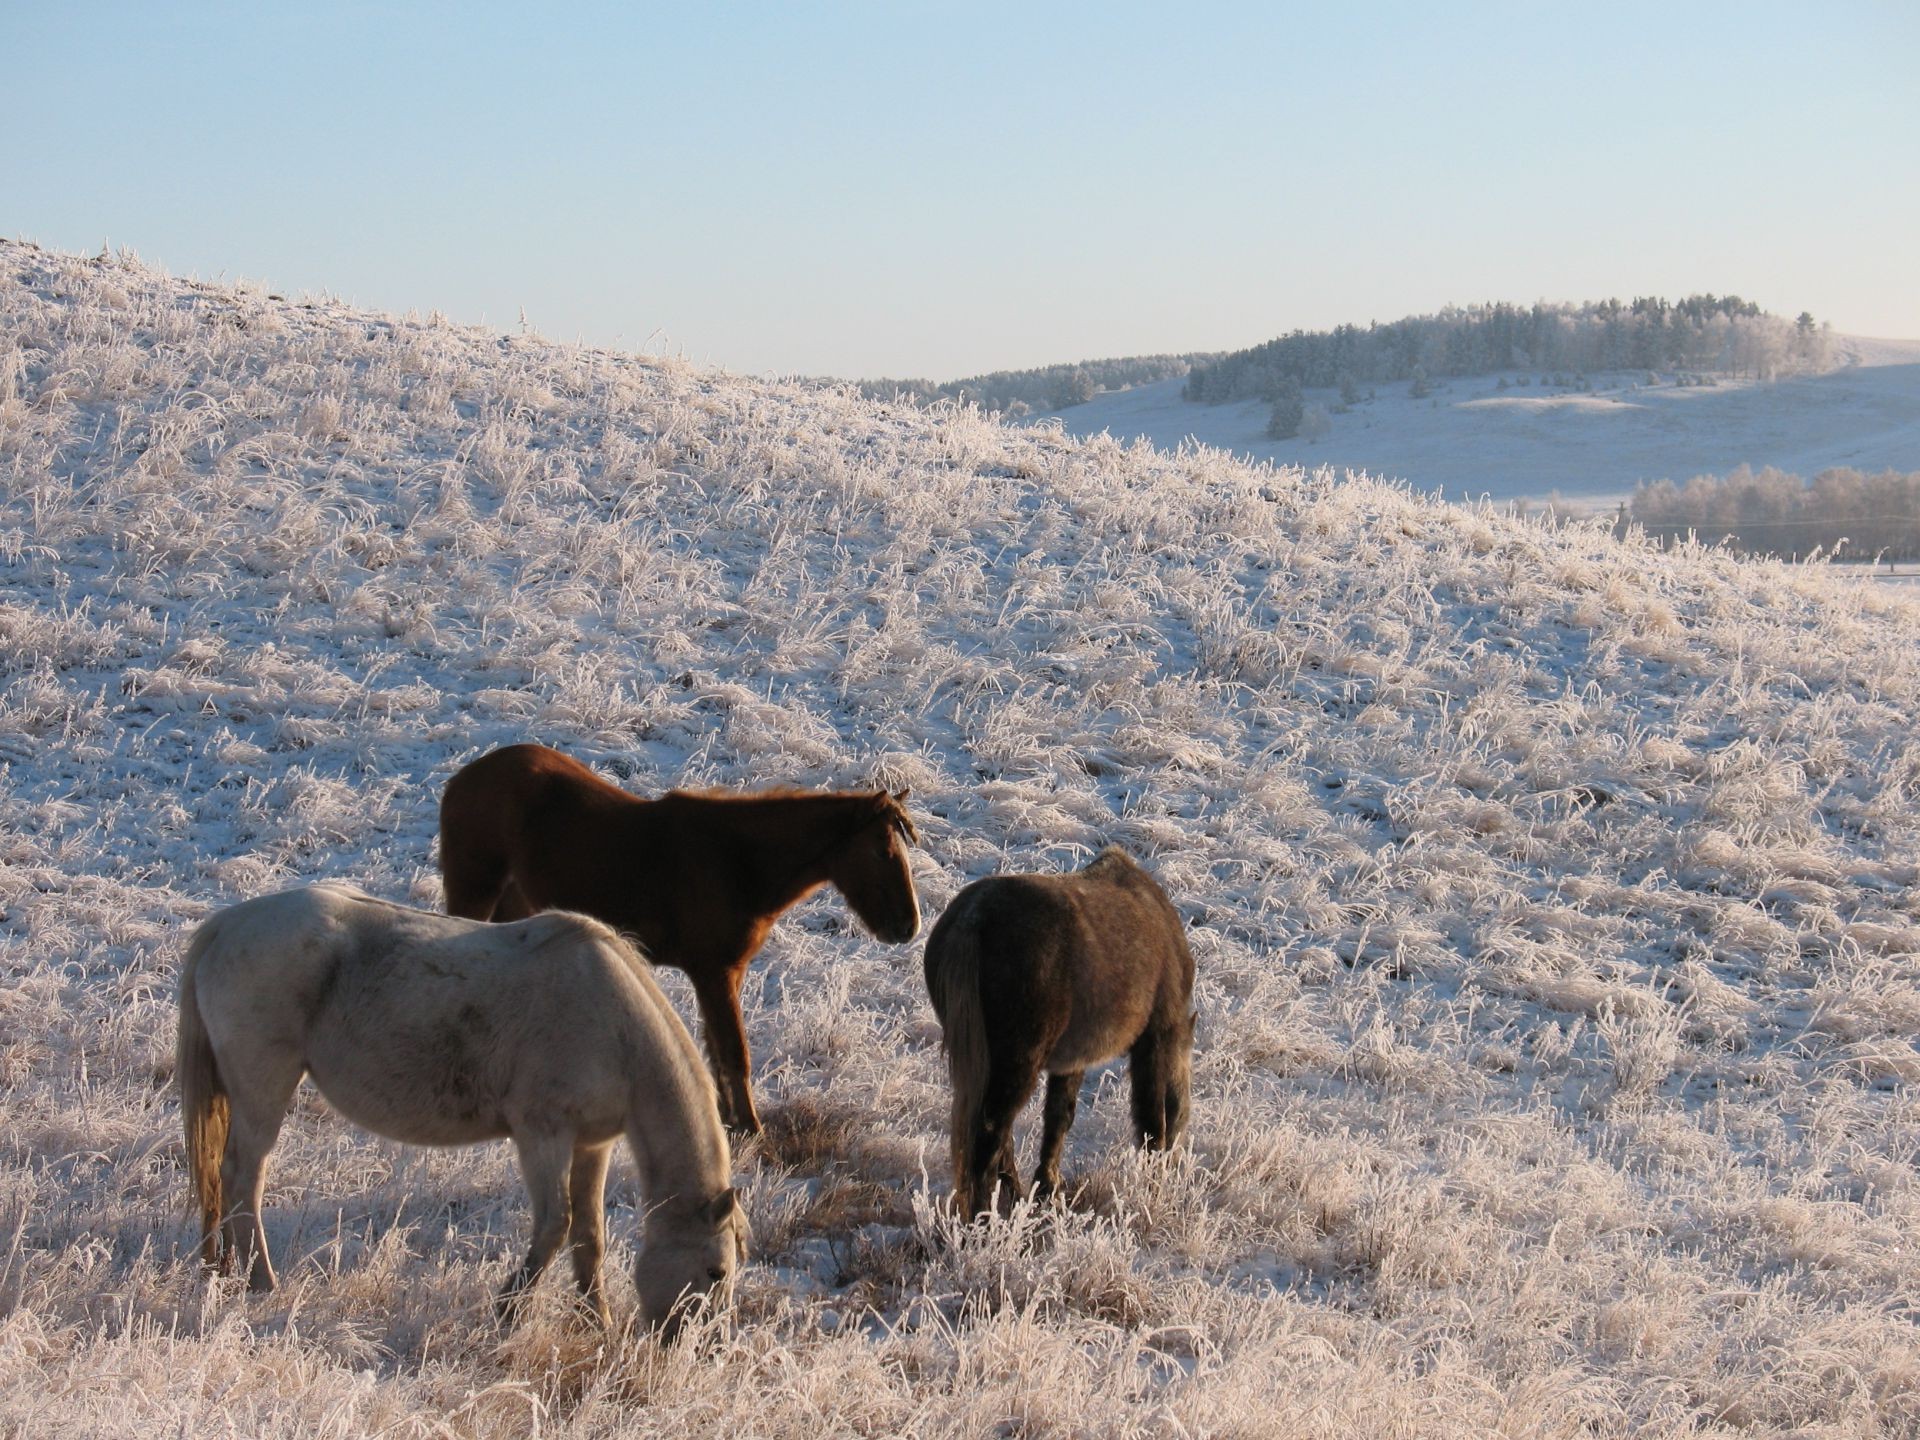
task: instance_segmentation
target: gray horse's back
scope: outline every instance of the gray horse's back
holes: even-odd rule
[[[1080,871],[1059,875],[1002,875],[976,880],[956,896],[929,937],[925,958],[928,985],[941,1019],[967,977],[977,986],[979,1006],[987,1015],[1029,1015],[1047,1038],[1046,1069],[1058,1072],[1084,1068],[1122,1055],[1153,1020],[1185,1012],[1194,972],[1179,917],[1156,882],[1121,850],[1108,849]]]

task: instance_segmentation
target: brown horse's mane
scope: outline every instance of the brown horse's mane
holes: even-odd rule
[[[790,785],[776,785],[750,791],[731,790],[717,787],[675,788],[665,792],[660,798],[690,800],[743,805],[772,800],[784,800],[805,798],[840,799],[869,795],[876,792],[836,791],[816,791]]]
[[[746,822],[778,823],[786,818],[782,808],[795,801],[815,802],[824,808],[843,808],[853,812],[853,820],[862,826],[872,818],[884,818],[902,827],[909,841],[918,841],[917,830],[903,804],[884,788],[868,791],[814,791],[791,786],[776,786],[748,792],[713,789],[673,789],[659,797],[659,802],[676,802],[722,807]]]

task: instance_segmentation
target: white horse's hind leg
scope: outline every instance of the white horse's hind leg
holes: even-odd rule
[[[576,1283],[584,1299],[603,1327],[611,1324],[611,1315],[605,1296],[601,1273],[604,1248],[604,1188],[613,1147],[611,1142],[603,1145],[575,1149],[570,1177],[571,1223],[569,1238],[572,1249],[572,1264]]]
[[[222,1186],[228,1208],[221,1227],[228,1255],[236,1258],[253,1291],[271,1291],[276,1285],[261,1217],[266,1181],[266,1162],[305,1068],[297,1060],[290,1063],[272,1057],[254,1057],[257,1063],[230,1065],[240,1083],[229,1080],[230,1125],[221,1163]],[[223,1071],[229,1069],[229,1057],[221,1056]]]
[[[570,1219],[569,1176],[573,1154],[573,1137],[565,1131],[535,1135],[517,1135],[513,1137],[519,1163],[530,1197],[533,1235],[526,1259],[502,1289],[496,1301],[496,1314],[504,1324],[514,1324],[524,1295],[538,1279],[568,1235]]]

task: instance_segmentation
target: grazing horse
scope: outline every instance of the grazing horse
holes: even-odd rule
[[[749,1056],[738,997],[746,968],[779,915],[824,885],[834,886],[877,939],[902,944],[917,934],[921,917],[905,847],[919,837],[903,805],[908,792],[714,794],[673,791],[655,800],[643,800],[601,779],[581,763],[544,746],[522,743],[491,752],[462,768],[447,783],[440,809],[440,860],[448,912],[477,919],[512,920],[551,907],[587,913],[636,938],[653,962],[681,968],[690,976],[702,1015],[709,1057],[725,1123],[747,1134],[761,1129],[749,1083]]]
[[[956,1204],[967,1217],[987,1210],[997,1181],[1004,1206],[1023,1193],[1013,1149],[1013,1122],[1044,1068],[1048,1075],[1036,1193],[1043,1198],[1058,1189],[1061,1152],[1086,1068],[1128,1053],[1136,1138],[1151,1150],[1170,1149],[1184,1128],[1189,1106],[1194,964],[1179,916],[1155,880],[1121,850],[1109,847],[1078,873],[1058,876],[1008,875],[976,880],[955,897],[931,932],[923,957],[927,986],[942,1027],[953,1093],[951,1142]]]
[[[500,1293],[496,1309],[506,1323],[563,1242],[572,1242],[574,1276],[587,1303],[604,1324],[609,1314],[601,1282],[604,1184],[614,1141],[626,1134],[649,1206],[635,1277],[644,1318],[673,1332],[683,1301],[725,1292],[745,1250],[745,1221],[730,1183],[730,1153],[713,1090],[693,1042],[638,953],[608,928],[582,915],[550,914],[500,928],[399,906],[343,885],[324,884],[246,901],[214,915],[196,930],[182,968],[176,1061],[190,1174],[201,1217],[203,1258],[226,1274],[238,1259],[255,1291],[276,1285],[261,1218],[268,1155],[303,1074],[342,1115],[369,1131],[410,1144],[450,1146],[511,1137],[532,1202],[533,1238],[527,1257]]]

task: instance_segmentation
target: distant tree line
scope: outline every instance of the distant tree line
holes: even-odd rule
[[[1251,399],[1275,402],[1289,387],[1340,387],[1344,398],[1357,383],[1406,381],[1423,390],[1434,378],[1471,376],[1527,368],[1575,372],[1631,370],[1715,371],[1766,378],[1791,371],[1816,371],[1828,367],[1828,330],[1806,312],[1790,323],[1736,296],[1704,294],[1672,302],[1657,297],[1524,307],[1503,303],[1457,308],[1366,327],[1344,325],[1329,331],[1301,331],[1208,361],[1194,356],[1183,398],[1212,404]]]
[[[1756,471],[1744,466],[1722,477],[1695,477],[1681,486],[1666,480],[1638,486],[1621,519],[1642,527],[1651,539],[1666,540],[1692,535],[1705,544],[1727,544],[1744,553],[1802,558],[1816,551],[1846,559],[1920,560],[1920,471],[1867,474],[1851,468],[1833,468],[1817,474],[1811,481],[1769,467]]]
[[[888,400],[904,398],[921,405],[944,400],[975,404],[984,410],[1020,415],[1033,411],[1059,410],[1087,402],[1101,391],[1123,389],[1187,375],[1194,364],[1215,359],[1216,351],[1086,361],[1013,371],[1001,371],[940,383],[923,380],[874,379],[856,382],[860,392],[869,398]]]

